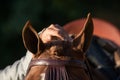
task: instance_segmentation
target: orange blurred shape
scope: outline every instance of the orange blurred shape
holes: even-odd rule
[[[117,27],[110,23],[106,21],[101,19],[93,18],[94,30],[94,35],[96,35],[103,38],[110,40],[117,44],[119,47],[120,45],[120,31]],[[78,34],[84,25],[86,19],[80,19],[70,22],[63,26],[65,30],[69,33],[71,33]]]

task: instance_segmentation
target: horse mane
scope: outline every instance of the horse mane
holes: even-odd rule
[[[45,80],[64,80],[62,79],[66,80],[70,80],[68,76],[69,76],[69,74],[66,69],[65,66],[53,66],[49,65],[46,71],[46,73]]]
[[[30,64],[28,72],[32,67],[33,66],[41,66],[42,71],[43,70],[42,74],[43,73],[45,74],[44,79],[45,80],[82,80],[86,77],[83,76],[87,73],[88,74],[87,72],[83,73],[82,75],[81,72],[82,71],[84,70],[87,71],[86,65],[83,63],[81,62],[83,61],[75,60],[52,60],[48,59],[50,60],[46,59],[35,59],[37,60],[32,60]],[[46,67],[44,71],[42,67],[43,66],[45,66]],[[86,78],[88,78],[87,76]]]
[[[83,77],[79,75],[79,72],[76,72],[68,69],[72,69],[67,66],[61,65],[63,66],[57,66],[49,65],[46,71],[45,80],[84,80],[81,78]]]

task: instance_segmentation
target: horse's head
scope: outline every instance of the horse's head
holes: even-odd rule
[[[40,38],[39,35],[33,28],[29,22],[28,21],[23,29],[23,33],[22,33],[24,45],[25,45],[26,49],[33,53],[34,57],[31,61],[29,66],[27,76],[26,74],[25,80],[88,80],[88,76],[85,72],[84,59],[84,54],[88,48],[92,37],[93,31],[93,26],[92,19],[90,15],[88,15],[86,22],[83,27],[79,34],[74,37],[72,42],[60,40],[52,40],[51,42],[44,44]]]

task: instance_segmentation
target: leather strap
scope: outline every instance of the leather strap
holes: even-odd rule
[[[46,66],[50,65],[57,66],[64,65],[69,66],[73,66],[80,67],[84,69],[88,69],[86,68],[86,64],[82,61],[78,60],[60,60],[46,59],[37,59],[35,60],[31,60],[30,65],[29,63],[28,72],[32,66]]]
[[[31,60],[30,66],[43,66],[47,65],[45,66],[50,65],[57,65],[55,66],[59,65],[57,66],[62,65],[74,66],[78,66],[85,67],[85,65],[83,61],[77,60],[60,60],[46,59],[38,59],[34,60]]]

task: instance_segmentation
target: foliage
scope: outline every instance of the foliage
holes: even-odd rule
[[[49,26],[51,23],[63,25],[70,21],[81,18],[86,17],[87,13],[90,12],[92,13],[93,17],[97,16],[100,17],[104,17],[104,19],[107,19],[111,21],[117,25],[119,25],[119,23],[117,23],[117,21],[120,17],[116,18],[118,19],[116,20],[113,20],[113,16],[112,14],[118,15],[120,12],[116,12],[119,11],[120,11],[119,8],[117,1],[110,1],[94,0],[1,0],[0,3],[0,37],[1,35],[0,42],[1,42],[0,49],[1,55],[0,53],[1,58],[0,63],[1,63],[0,68],[2,68],[9,64],[12,64],[15,60],[19,59],[23,56],[24,56],[26,52],[22,42],[21,32],[24,25],[27,20],[30,20],[36,30],[40,31],[41,30],[45,27]],[[110,13],[112,9],[114,12],[115,13]],[[108,11],[109,13],[111,14],[107,14]],[[103,15],[104,13],[104,16]]]

